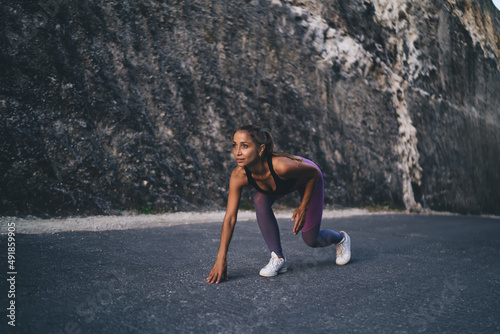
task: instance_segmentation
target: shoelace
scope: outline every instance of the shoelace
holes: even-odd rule
[[[270,265],[275,268],[278,268],[280,264],[280,258],[273,258],[269,261],[271,262],[267,265]]]
[[[337,250],[337,256],[340,256],[344,254],[347,250],[347,246],[344,238],[339,244]]]

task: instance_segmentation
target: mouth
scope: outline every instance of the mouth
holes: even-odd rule
[[[237,163],[240,163],[244,161],[244,159],[236,159]]]

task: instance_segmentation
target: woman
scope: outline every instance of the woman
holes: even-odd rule
[[[271,253],[271,260],[260,272],[260,276],[271,277],[287,271],[286,259],[282,250],[278,225],[271,205],[278,199],[294,191],[298,191],[302,200],[300,206],[294,211],[291,219],[294,223],[293,233],[296,234],[302,231],[302,238],[309,247],[324,247],[336,243],[337,251],[336,264],[343,265],[348,263],[351,257],[349,236],[343,230],[339,233],[331,230],[320,230],[323,208],[324,186],[323,177],[319,168],[310,160],[284,153],[274,152],[274,142],[270,133],[256,126],[248,125],[240,128],[233,133],[233,154],[238,165],[233,171],[230,178],[228,199],[226,212],[223,222],[217,259],[207,279],[208,283],[218,283],[227,279],[227,266],[226,257],[236,221],[239,203],[243,187],[250,185],[257,190],[254,196],[254,201],[258,224],[265,241]]]

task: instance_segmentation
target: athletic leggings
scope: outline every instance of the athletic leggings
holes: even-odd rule
[[[323,210],[324,198],[324,185],[323,176],[319,168],[311,161],[303,158],[303,161],[316,167],[319,173],[319,177],[306,216],[305,223],[302,230],[302,237],[305,243],[311,247],[323,247],[338,243],[342,240],[343,236],[339,233],[335,231],[325,229],[320,231]],[[272,207],[273,203],[277,200],[287,195],[269,195],[257,191],[254,196],[254,202],[258,224],[264,239],[270,251],[279,255],[283,255],[281,245],[279,228]],[[298,191],[302,200],[306,185],[305,183],[300,185],[297,189],[291,190],[290,193],[296,190]]]

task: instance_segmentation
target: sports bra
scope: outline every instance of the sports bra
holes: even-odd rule
[[[244,166],[245,170],[248,180],[249,184],[251,185],[258,191],[265,194],[276,194],[281,195],[289,193],[295,184],[297,179],[290,179],[284,180],[279,177],[274,170],[272,163],[272,155],[267,160],[270,171],[273,178],[276,186],[276,190],[265,191],[258,186],[255,180],[251,175],[251,172]]]

